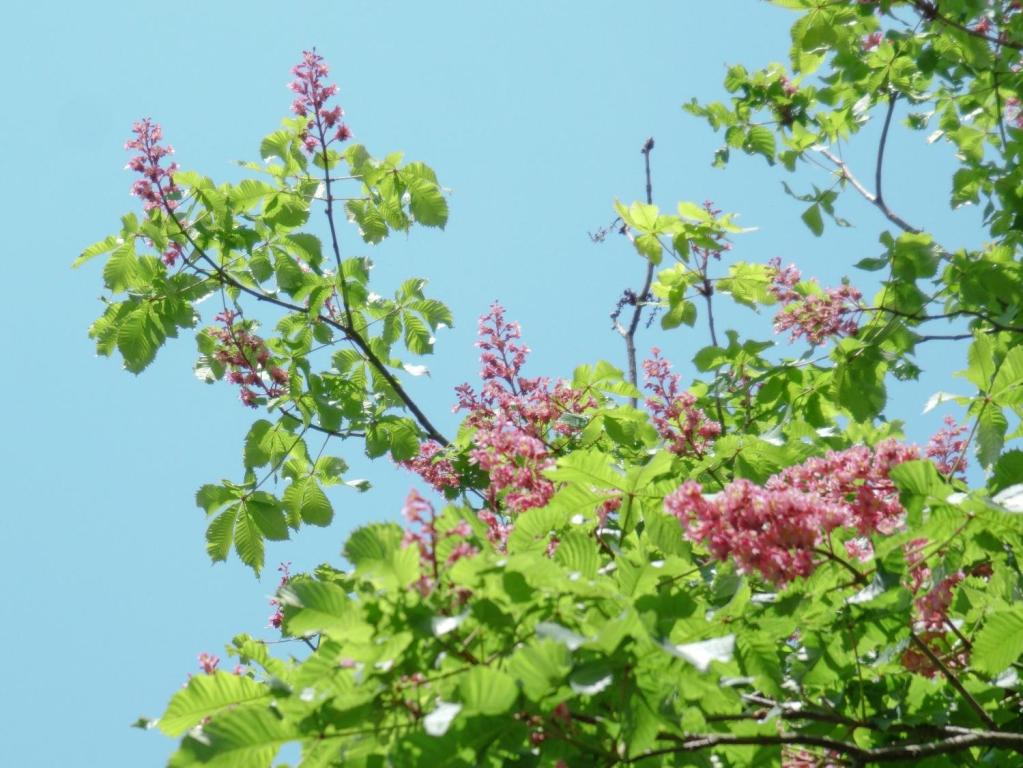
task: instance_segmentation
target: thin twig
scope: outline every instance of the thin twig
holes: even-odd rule
[[[858,193],[882,212],[885,217],[905,232],[918,234],[923,231],[910,224],[888,207],[883,201],[879,201],[877,197],[872,193],[853,175],[844,161],[829,150],[824,148],[818,148],[817,152],[834,164],[841,178],[849,182]]]
[[[632,317],[628,327],[622,334],[626,345],[629,381],[633,386],[638,388],[638,376],[635,337],[645,303],[648,300],[654,272],[654,262],[648,259],[643,286],[634,298],[634,308]],[[641,151],[644,157],[645,175],[646,186],[645,187],[647,204],[652,204],[652,186],[650,160],[650,153],[654,147],[654,139],[651,137],[646,140]],[[631,397],[630,404],[635,408],[638,404],[638,397]]]

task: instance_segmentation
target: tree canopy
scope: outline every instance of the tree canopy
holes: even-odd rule
[[[867,765],[911,761],[930,766],[1023,764],[1021,571],[1015,552],[1023,540],[1023,345],[1022,12],[1008,0],[774,0],[794,12],[788,63],[727,70],[725,101],[684,105],[724,138],[712,162],[725,167],[735,153],[759,156],[783,173],[810,162],[827,169],[829,185],[786,191],[806,204],[801,220],[818,237],[841,225],[844,195],[864,197],[886,224],[879,253],[848,266],[860,275],[828,288],[779,260],[740,262],[729,257],[731,239],[744,233],[733,214],[688,201],[663,211],[653,202],[646,142],[647,198],[615,204],[615,222],[597,238],[625,236],[641,260],[641,287],[624,290],[612,316],[625,362],[583,361],[562,379],[533,374],[519,326],[495,303],[479,323],[480,381],[452,394],[462,426],[445,436],[415,399],[415,381],[452,313],[413,276],[386,297],[373,291],[369,257],[346,255],[345,239],[372,246],[392,235],[448,222],[446,191],[429,165],[353,144],[325,61],[311,49],[294,68],[292,115],[262,141],[249,178],[231,185],[178,167],[157,123],[141,119],[127,145],[141,211],[125,214],[118,232],[85,249],[75,264],[104,257],[105,309],[89,330],[99,350],[140,374],[170,337],[195,334],[199,378],[234,386],[254,415],[237,478],[200,486],[195,501],[208,518],[206,548],[213,562],[236,557],[257,574],[266,567],[265,542],[287,539],[306,525],[331,525],[334,487],[362,485],[347,476],[346,451],[388,458],[408,470],[410,490],[399,522],[368,524],[349,536],[340,560],[304,574],[282,570],[271,621],[291,643],[271,647],[242,632],[227,646],[234,670],[211,653],[158,719],[138,722],[181,740],[170,766],[269,767],[284,744],[299,744],[301,766]],[[919,190],[937,205],[980,207],[984,226],[971,247],[948,249],[884,198],[885,150],[896,129],[954,148],[956,167],[948,190]],[[939,345],[961,363],[960,395],[938,390],[927,408],[950,405],[959,413],[925,446],[911,445],[887,405],[889,382],[925,377],[916,355],[923,344]],[[655,319],[666,333],[686,326],[706,335],[692,362],[699,377],[685,382],[662,352],[639,353],[636,332]],[[772,314],[774,325],[736,331],[714,321],[722,301]],[[872,168],[852,168],[841,152],[872,121],[881,125]]]

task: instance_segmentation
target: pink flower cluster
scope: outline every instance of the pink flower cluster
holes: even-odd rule
[[[708,419],[705,413],[695,406],[696,398],[693,394],[679,390],[680,375],[671,371],[671,364],[660,356],[660,349],[653,347],[652,358],[642,362],[646,380],[645,387],[653,396],[646,399],[645,403],[651,414],[651,419],[656,430],[666,442],[668,451],[681,456],[690,455],[701,456],[721,431],[721,425]]]
[[[214,353],[214,358],[229,368],[227,380],[240,386],[240,400],[249,407],[258,407],[260,395],[272,399],[283,395],[287,390],[288,372],[274,363],[263,339],[250,331],[246,322],[236,322],[238,314],[230,310],[224,310],[215,317],[222,327],[212,327],[207,331],[222,344]]]
[[[883,33],[880,31],[875,31],[861,40],[861,49],[864,51],[869,51],[879,46],[883,38]]]
[[[475,428],[469,459],[489,474],[488,500],[492,510],[497,511],[499,499],[510,512],[519,513],[531,508],[544,506],[554,493],[554,484],[542,474],[554,464],[550,441],[556,436],[573,434],[578,428],[562,418],[565,414],[580,415],[597,404],[593,398],[561,381],[552,385],[547,378],[525,378],[520,373],[530,350],[519,343],[520,329],[517,323],[505,321],[503,308],[496,302],[480,320],[477,347],[481,349],[481,377],[483,384],[479,395],[467,384],[457,387],[458,401],[455,410],[467,411],[466,425]]]
[[[198,660],[200,668],[205,674],[210,675],[215,672],[221,660],[215,655],[203,652],[198,655]]]
[[[335,141],[343,142],[351,137],[351,131],[342,119],[344,113],[340,106],[327,107],[327,101],[339,91],[336,85],[323,83],[323,79],[329,74],[329,70],[322,57],[314,51],[303,51],[303,61],[291,69],[296,78],[288,87],[297,94],[291,108],[297,115],[309,118],[306,129],[301,136],[307,152],[314,153],[321,150],[325,152],[327,147]],[[315,128],[316,135],[309,134],[310,128]]]
[[[274,608],[274,612],[269,619],[269,626],[275,629],[280,629],[284,618],[280,601],[278,598],[274,597],[269,600],[270,605]],[[278,591],[286,585],[290,579],[290,563],[281,563],[277,569],[281,574],[278,586]]]
[[[838,528],[855,528],[860,534],[891,533],[900,525],[905,512],[898,501],[897,489],[888,477],[892,466],[917,457],[917,449],[888,439],[872,449],[861,446],[811,459],[770,478],[763,488],[743,478],[732,482],[713,498],[704,497],[700,485],[690,480],[664,499],[667,511],[679,518],[688,539],[704,542],[714,557],[720,560],[733,559],[742,570],[759,572],[766,581],[781,585],[799,576],[809,576],[820,562],[816,559],[827,534]]]
[[[969,660],[969,652],[956,636],[950,639],[948,632],[953,626],[948,614],[954,595],[954,590],[965,577],[963,571],[957,571],[936,582],[926,561],[924,550],[928,544],[926,537],[910,540],[904,547],[905,557],[910,570],[906,586],[914,595],[918,638],[950,669],[966,668]],[[904,667],[926,677],[934,677],[939,670],[925,652],[914,646],[909,646],[902,655],[900,659]],[[990,577],[990,571],[982,565],[973,571],[974,575]]]
[[[443,493],[447,489],[455,489],[459,487],[460,479],[451,460],[444,455],[442,445],[432,440],[422,441],[417,456],[398,463],[418,475],[428,483],[436,490]]]
[[[965,472],[967,465],[967,459],[965,453],[968,442],[961,437],[968,431],[967,425],[958,425],[953,417],[947,416],[944,420],[946,426],[931,437],[925,450],[926,456],[932,459],[940,472],[949,478],[957,476],[965,480]]]
[[[172,210],[176,207],[176,201],[170,198],[179,191],[173,180],[173,173],[180,167],[172,161],[166,168],[161,165],[163,159],[174,152],[173,147],[159,145],[162,138],[162,127],[149,118],[133,123],[132,131],[136,137],[125,143],[125,150],[136,150],[141,153],[131,158],[126,167],[143,176],[132,184],[131,194],[142,199],[144,210],[148,211],[157,208]]]
[[[135,123],[132,128],[135,138],[125,143],[125,149],[140,152],[130,159],[126,168],[139,173],[142,177],[134,182],[131,188],[131,194],[143,200],[143,207],[146,212],[160,207],[170,213],[178,206],[177,199],[179,190],[174,181],[173,174],[179,166],[171,161],[165,168],[161,164],[164,159],[175,151],[170,145],[163,146],[159,143],[162,138],[162,128],[148,117]],[[182,245],[170,239],[162,257],[165,264],[173,266],[182,253]]]
[[[414,530],[407,530],[402,541],[403,546],[415,545],[418,549],[423,573],[416,585],[422,594],[428,594],[434,587],[439,576],[440,565],[437,550],[439,543],[447,539],[456,539],[456,544],[444,560],[443,565],[450,566],[465,557],[470,557],[478,553],[478,549],[469,542],[473,532],[467,522],[462,521],[453,527],[442,532],[437,530],[434,507],[416,491],[411,490],[402,508],[402,514],[409,523],[418,528]]]
[[[1004,117],[1005,121],[1012,124],[1012,126],[1018,129],[1023,129],[1023,107],[1021,107],[1021,102],[1019,98],[1010,96],[1005,98]]]
[[[859,290],[849,285],[827,289],[822,293],[812,293],[805,297],[794,289],[800,278],[799,270],[790,265],[782,270],[779,259],[775,258],[768,264],[773,272],[772,284],[768,289],[784,306],[774,319],[775,333],[789,331],[792,342],[803,336],[813,346],[824,344],[829,338],[854,335],[859,330],[855,315],[860,311],[858,303],[862,296]]]

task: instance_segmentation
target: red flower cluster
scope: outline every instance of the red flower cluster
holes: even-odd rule
[[[815,293],[805,297],[793,289],[800,280],[800,272],[792,264],[782,270],[779,259],[775,258],[769,264],[773,272],[773,279],[769,291],[785,305],[775,318],[773,325],[777,334],[789,330],[792,342],[803,336],[813,346],[821,345],[832,337],[856,335],[858,325],[854,315],[860,311],[858,303],[862,296],[860,290],[848,285],[826,289],[823,294]]]
[[[351,137],[351,131],[342,120],[344,112],[339,105],[327,109],[327,101],[336,94],[339,88],[333,84],[324,84],[323,79],[328,75],[329,70],[322,57],[314,51],[303,51],[303,61],[291,69],[296,78],[288,87],[297,94],[291,108],[297,115],[309,118],[306,129],[301,136],[306,150],[311,153],[326,149],[334,141],[345,141]],[[316,135],[310,135],[309,128],[315,128]]]
[[[926,456],[932,459],[940,472],[950,478],[956,475],[965,480],[965,472],[967,465],[966,451],[967,441],[960,438],[968,431],[967,425],[958,425],[953,417],[947,416],[944,420],[946,426],[930,438],[925,450]]]
[[[696,397],[689,392],[679,391],[680,374],[671,373],[671,365],[660,356],[660,349],[653,347],[652,358],[642,362],[646,380],[645,387],[653,396],[646,399],[645,403],[650,412],[653,425],[667,444],[667,450],[679,456],[689,455],[702,456],[709,445],[721,432],[721,425],[708,419],[702,410],[695,407]]]
[[[416,491],[411,490],[402,509],[402,513],[408,522],[418,527],[418,530],[407,530],[403,539],[403,547],[415,544],[419,552],[423,573],[416,585],[422,594],[428,594],[434,587],[439,574],[439,566],[437,548],[439,543],[446,539],[458,539],[456,545],[442,563],[448,567],[465,557],[470,557],[478,553],[478,549],[469,542],[472,532],[470,526],[464,521],[445,531],[439,532],[436,527],[436,516],[433,506]]]
[[[284,619],[280,601],[276,597],[269,600],[270,605],[274,607],[275,611],[269,618],[269,626],[275,629],[280,629]],[[278,586],[278,591],[286,585],[290,578],[290,563],[281,563],[278,567],[278,571],[282,574]]]
[[[229,368],[227,380],[240,386],[240,398],[245,405],[257,408],[260,395],[270,399],[282,396],[287,391],[288,372],[274,363],[263,339],[250,331],[246,322],[236,322],[238,314],[230,310],[224,310],[214,318],[223,326],[210,328],[209,333],[220,342],[221,347],[214,352],[214,358]]]
[[[798,576],[808,576],[819,564],[815,557],[826,535],[837,528],[855,528],[860,534],[891,533],[901,522],[905,512],[899,503],[897,490],[888,475],[894,465],[917,457],[916,449],[888,439],[872,449],[861,446],[811,459],[774,476],[762,487],[742,478],[731,483],[713,498],[704,497],[699,483],[688,481],[665,499],[665,508],[682,522],[687,538],[704,542],[714,557],[720,560],[733,559],[742,570],[759,572],[765,580],[781,585]]]

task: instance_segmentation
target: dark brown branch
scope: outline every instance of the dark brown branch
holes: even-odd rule
[[[913,5],[925,20],[937,21],[946,26],[954,28],[966,34],[999,46],[1007,47],[1016,50],[1023,51],[1023,44],[1018,43],[997,37],[993,37],[981,31],[972,29],[961,23],[947,17],[940,13],[937,7],[937,2],[928,2],[924,0],[912,0]]]
[[[883,163],[888,134],[897,98],[897,93],[889,92],[888,104],[879,141],[875,170],[875,197],[874,204],[879,207],[882,211],[889,210],[884,201],[882,189]]]
[[[829,150],[821,148],[816,151],[836,166],[841,179],[848,181],[855,190],[869,202],[879,209],[887,219],[904,231],[913,234],[918,234],[923,231],[910,224],[892,210],[874,194],[867,190],[859,180],[853,175],[844,161]]]
[[[348,328],[355,328],[347,291],[347,284],[343,269],[338,235],[337,235],[333,211],[332,179],[329,171],[327,142],[320,113],[318,109],[315,114],[315,121],[318,131],[322,156],[326,200],[325,213],[328,221],[331,238],[331,243],[337,268],[337,279],[340,285],[342,302]]]
[[[976,747],[996,747],[1023,753],[1023,734],[1007,733],[992,731],[967,731],[938,741],[901,743],[872,749],[862,748],[854,744],[831,738],[798,734],[739,736],[727,734],[706,734],[692,735],[682,738],[669,734],[660,734],[658,738],[674,740],[676,745],[655,750],[623,761],[627,764],[633,764],[665,755],[696,751],[721,746],[745,745],[758,746],[781,746],[786,745],[820,747],[845,754],[860,764],[915,761],[931,756],[959,752]]]
[[[402,402],[414,416],[429,437],[443,446],[448,446],[448,440],[439,432],[370,347],[368,343],[355,329],[324,315],[318,315],[316,318],[339,331],[360,350],[367,360],[388,383]],[[166,211],[198,256],[209,265],[222,284],[229,285],[259,301],[263,301],[293,312],[308,314],[308,308],[285,301],[247,286],[231,276],[216,263],[195,240],[178,218],[172,212],[161,188],[160,194]]]
[[[920,323],[943,319],[948,320],[964,317],[973,317],[987,323],[997,330],[1016,333],[1023,333],[1023,327],[1005,325],[993,319],[989,316],[976,310],[960,309],[951,312],[927,315],[900,310],[889,306],[877,306],[873,307],[862,307],[862,311],[873,312],[886,312],[891,314],[920,322]]]
[[[627,329],[622,333],[626,346],[629,381],[634,387],[638,387],[638,376],[635,337],[645,303],[648,300],[654,272],[654,262],[648,259],[644,281],[642,288],[634,297],[634,308],[632,317]],[[652,187],[650,161],[650,153],[654,147],[654,138],[647,139],[641,150],[644,157],[645,175],[646,186],[645,187],[647,204],[652,204]],[[629,401],[634,408],[638,406],[638,398],[632,397]]]
[[[987,727],[993,730],[997,728],[996,723],[973,696],[965,688],[954,673],[941,660],[924,641],[919,638],[915,633],[911,632],[910,639],[924,654],[935,667],[939,669],[953,687]],[[1020,736],[1020,742],[1023,746],[1023,736]]]

